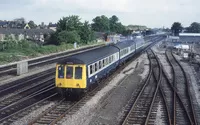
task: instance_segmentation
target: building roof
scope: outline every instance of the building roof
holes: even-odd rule
[[[200,33],[179,33],[179,36],[200,36]]]
[[[49,27],[57,27],[57,24],[49,24]]]
[[[33,35],[46,34],[54,32],[53,30],[49,29],[6,29],[2,28],[1,30],[0,28],[0,34],[10,35],[11,34],[22,34]]]
[[[4,21],[0,21],[0,26],[3,26],[7,24],[8,23]]]
[[[180,37],[179,41],[182,42],[200,42],[200,36],[180,36]]]
[[[184,49],[189,50],[189,45],[179,44],[174,47],[178,49],[179,48],[180,49]]]

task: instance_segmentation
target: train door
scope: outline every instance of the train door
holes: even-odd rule
[[[86,88],[86,66],[84,65],[75,65],[74,68],[74,77],[76,88]]]

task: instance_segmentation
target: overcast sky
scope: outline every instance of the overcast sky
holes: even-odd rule
[[[152,28],[155,27],[170,27],[174,21],[179,21],[185,26],[190,25],[193,21],[200,22],[200,12],[199,10],[200,0],[0,0],[0,20],[11,20],[20,17],[24,17],[27,21],[32,20],[36,22],[37,24],[43,22],[47,23],[51,22],[56,23],[61,17],[71,15],[79,15],[83,20],[87,20],[91,22],[94,17],[100,15],[105,15],[109,17],[115,15],[119,17],[121,22],[125,25],[131,24],[144,25]]]

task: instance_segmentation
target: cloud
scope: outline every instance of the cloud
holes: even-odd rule
[[[125,25],[132,24],[137,24],[146,25],[150,27],[160,27],[165,26],[170,27],[174,21],[179,21],[185,25],[189,25],[192,21],[200,22],[199,16],[200,16],[199,8],[200,2],[199,0],[175,0],[177,1],[171,0],[136,0],[4,0],[0,0],[0,19],[8,19],[10,20],[19,17],[24,17],[28,20],[33,20],[37,23],[44,22],[46,23],[51,22],[57,22],[61,17],[75,14],[80,16],[83,20],[87,20],[91,21],[94,17],[103,14],[107,16],[117,15],[120,19]]]

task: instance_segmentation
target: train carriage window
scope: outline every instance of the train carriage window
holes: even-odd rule
[[[102,65],[101,66],[101,61],[99,61],[99,69],[101,69]]]
[[[109,58],[109,63],[111,63],[111,55]]]
[[[96,72],[95,71],[95,65],[93,63],[92,68],[92,73]]]
[[[117,59],[119,59],[119,53],[117,53]]]
[[[93,72],[92,71],[92,65],[90,65],[90,76]]]
[[[82,67],[75,67],[75,79],[82,79]]]
[[[106,61],[106,65],[110,64],[109,63],[109,58],[107,56]]]
[[[98,70],[97,65],[97,63],[95,63],[95,72]]]
[[[99,63],[97,61],[97,72],[99,69]]]
[[[103,59],[103,68],[105,65],[105,59]]]
[[[64,78],[64,65],[60,65],[59,67],[58,65],[58,78]]]
[[[73,67],[69,66],[67,66],[66,71],[66,78],[68,79],[72,79],[73,77]]]

